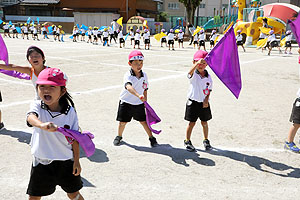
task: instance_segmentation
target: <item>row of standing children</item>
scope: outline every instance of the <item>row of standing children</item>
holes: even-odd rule
[[[184,48],[183,46],[184,34],[184,33],[181,28],[176,36],[173,29],[170,29],[168,35],[165,29],[162,29],[161,32],[162,34],[163,32],[164,36],[163,35],[160,41],[161,43],[161,47],[163,47],[163,43],[165,43],[167,48],[168,46],[169,50],[171,50],[171,46],[172,46],[172,50],[176,50],[174,48],[174,40],[178,40],[178,44],[180,49],[180,43],[183,49]]]

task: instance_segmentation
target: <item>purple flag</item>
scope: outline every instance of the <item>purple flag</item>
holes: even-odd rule
[[[288,24],[289,23],[294,34],[299,47],[300,47],[300,13],[299,13],[295,21],[294,19],[294,21],[288,20]]]
[[[205,58],[205,60],[207,63],[217,76],[226,86],[232,93],[238,99],[242,86],[239,59],[235,36],[233,27],[231,27],[217,44]]]
[[[30,80],[31,78],[28,74],[19,72],[17,71],[12,71],[0,69],[0,73],[6,74],[6,75],[14,77],[20,79]]]
[[[146,121],[149,128],[153,133],[158,134],[162,131],[160,130],[155,130],[151,128],[151,125],[155,124],[160,122],[161,120],[157,115],[150,105],[145,101],[144,103],[146,111]]]
[[[88,157],[92,156],[94,154],[95,150],[95,146],[92,140],[94,137],[95,136],[91,133],[86,131],[84,131],[81,133],[78,131],[68,129],[61,127],[60,127],[56,130],[61,133],[67,137],[67,139],[70,138],[73,140],[79,141],[78,142]],[[67,141],[70,143],[71,143],[69,140]]]
[[[0,33],[0,60],[3,60],[4,61],[7,66],[8,64],[8,52],[6,46],[2,37]]]

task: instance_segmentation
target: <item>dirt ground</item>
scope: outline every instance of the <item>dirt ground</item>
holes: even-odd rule
[[[118,123],[115,119],[117,111],[119,95],[123,86],[123,75],[128,69],[128,55],[133,48],[128,40],[125,49],[113,44],[109,47],[81,42],[74,43],[68,39],[63,43],[54,42],[52,39],[39,41],[4,38],[9,54],[10,63],[27,66],[26,51],[29,46],[36,45],[44,51],[46,58],[46,65],[63,69],[69,77],[67,88],[73,97],[77,111],[81,128],[92,132],[95,136],[96,153],[88,159],[82,154],[81,162],[84,187],[81,191],[86,200],[113,199],[119,200],[152,199],[177,200],[181,199],[196,200],[202,199],[231,200],[239,199],[256,200],[270,200],[286,198],[299,199],[300,155],[283,150],[283,146],[290,126],[289,118],[299,85],[299,71],[298,56],[294,47],[292,55],[280,54],[276,50],[269,55],[253,48],[248,48],[246,53],[239,49],[242,79],[242,90],[238,101],[208,67],[214,82],[210,100],[213,118],[209,123],[209,138],[214,149],[210,151],[205,151],[202,143],[203,137],[202,130],[199,120],[192,134],[192,142],[197,148],[197,152],[187,152],[183,145],[187,123],[183,118],[189,82],[186,75],[192,63],[192,58],[195,51],[188,43],[184,43],[185,49],[178,49],[170,51],[165,47],[161,48],[159,43],[153,40],[151,50],[142,50],[145,57],[143,70],[147,72],[150,83],[148,94],[148,101],[163,121],[154,127],[163,131],[155,137],[161,146],[152,149],[146,134],[139,122],[133,121],[126,126],[124,133],[124,143],[117,147],[112,144],[117,132]],[[26,126],[25,120],[29,105],[34,97],[34,90],[30,81],[16,79],[0,74],[0,85],[3,101],[0,105],[6,129],[0,131],[0,189],[0,199],[27,199],[26,191],[31,169],[30,141],[32,130]],[[58,187],[54,194],[42,199],[67,199],[66,194]],[[295,139],[296,144],[300,144],[298,134]]]

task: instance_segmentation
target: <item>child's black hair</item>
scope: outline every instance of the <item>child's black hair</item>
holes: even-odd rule
[[[30,46],[27,51],[26,57],[28,61],[29,59],[29,57],[31,53],[35,51],[40,54],[41,54],[42,57],[44,61],[43,62],[44,65],[46,61],[45,58],[43,51],[39,48],[35,46]]]
[[[59,99],[59,103],[62,107],[63,108],[64,108],[68,106],[72,106],[76,112],[75,105],[70,94],[66,91],[64,95]],[[61,90],[65,89],[65,86],[61,86]]]

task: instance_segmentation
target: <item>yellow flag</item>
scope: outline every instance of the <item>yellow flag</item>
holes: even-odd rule
[[[268,38],[264,38],[266,39],[262,39],[258,41],[256,45],[257,45],[257,48],[262,48],[266,46]]]
[[[226,29],[223,34],[225,34],[229,29],[229,27],[230,29],[232,25],[233,27],[233,20]]]
[[[120,17],[116,22],[121,26],[123,27],[122,23],[123,17]]]
[[[148,29],[149,29],[148,26],[147,20],[144,20],[143,25],[145,27]]]
[[[219,34],[214,41],[215,45],[218,40],[219,36]]]
[[[160,32],[162,33],[155,34],[154,37],[157,41],[160,41],[161,38],[168,35],[164,34],[166,33]]]
[[[283,47],[284,47],[286,41],[286,37],[280,41],[280,46]]]
[[[204,29],[198,26],[197,27],[194,32],[193,35],[193,36],[197,34],[199,32],[200,32],[201,29]]]

